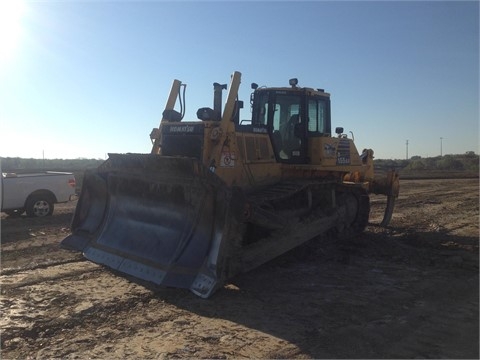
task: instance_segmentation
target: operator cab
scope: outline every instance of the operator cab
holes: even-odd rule
[[[330,95],[321,89],[301,88],[297,87],[298,79],[290,79],[291,88],[258,88],[256,84],[251,84],[254,91],[251,98],[252,108],[252,126],[266,126],[274,149],[277,162],[306,164],[310,162],[308,151],[308,138],[327,136],[331,136],[330,103]]]

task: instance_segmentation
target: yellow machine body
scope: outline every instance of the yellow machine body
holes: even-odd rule
[[[330,114],[330,95],[323,90],[297,87],[296,79],[291,80],[290,87],[259,88],[253,83],[251,99],[252,115],[248,120],[240,120],[241,102],[237,100],[241,74],[233,72],[225,105],[222,111],[221,94],[227,86],[214,83],[214,108],[201,108],[197,113],[198,121],[183,121],[183,114],[174,109],[184,84],[174,79],[160,126],[149,135],[153,143],[151,154],[110,154],[108,160],[97,169],[86,173],[80,197],[72,224],[72,234],[62,242],[65,246],[82,251],[87,258],[132,276],[162,285],[187,288],[202,297],[208,298],[231,277],[238,273],[252,269],[309,240],[326,233],[354,236],[364,230],[369,220],[369,193],[386,194],[388,201],[382,225],[388,226],[399,190],[399,175],[392,169],[383,178],[375,177],[372,149],[364,149],[360,154],[353,141],[338,127],[332,137]]]

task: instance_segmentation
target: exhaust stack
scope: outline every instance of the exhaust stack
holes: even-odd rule
[[[228,88],[226,84],[213,83],[214,89],[214,108],[213,108],[215,115],[216,119],[220,120],[221,119],[222,109],[222,91]]]

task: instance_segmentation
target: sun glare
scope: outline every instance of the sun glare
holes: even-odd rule
[[[22,0],[0,0],[0,66],[12,58],[19,43],[23,28],[22,27],[22,20],[26,11],[26,3]]]

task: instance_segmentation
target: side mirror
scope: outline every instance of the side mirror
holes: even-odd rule
[[[344,128],[342,127],[336,127],[335,131],[337,135],[339,135],[343,133],[344,132]]]

